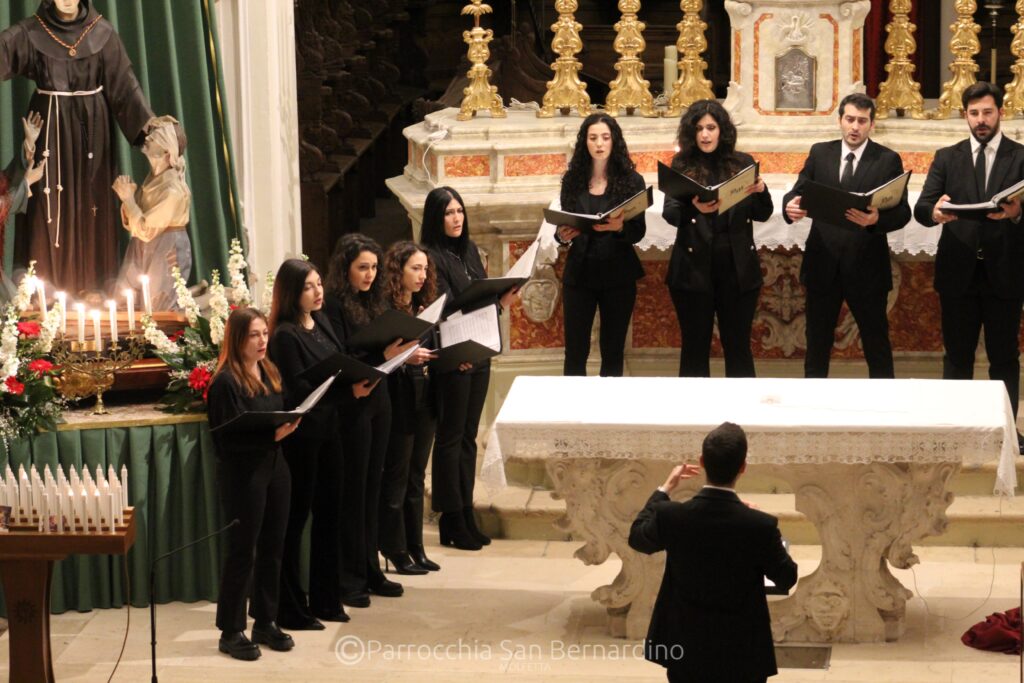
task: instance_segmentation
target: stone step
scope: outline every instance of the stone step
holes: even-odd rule
[[[570,534],[558,528],[555,523],[564,515],[565,502],[555,499],[550,490],[514,485],[493,493],[478,481],[474,504],[481,529],[487,534],[500,538],[530,540],[573,540]],[[948,525],[944,534],[925,538],[920,544],[935,546],[961,546],[1024,547],[1024,497],[1004,498],[988,495],[957,495],[947,511]],[[792,544],[819,544],[817,531],[795,507],[794,495],[790,493],[749,492],[744,483],[740,497],[779,518],[782,534]],[[430,484],[428,480],[426,498],[430,498]]]

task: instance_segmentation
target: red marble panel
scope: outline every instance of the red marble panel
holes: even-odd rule
[[[798,174],[802,169],[807,156],[807,152],[752,152],[748,151],[760,165],[760,173],[765,174]]]
[[[679,347],[681,342],[680,332],[674,310],[665,281],[668,267],[668,261],[650,261],[644,260],[643,265],[646,275],[638,281],[637,296],[632,322],[632,348],[660,348]]]
[[[559,299],[553,316],[544,323],[535,323],[527,317],[518,298],[513,304],[510,311],[510,333],[509,346],[511,350],[562,348],[564,344],[564,330],[561,295],[559,291]],[[510,261],[513,265],[530,245],[532,241],[509,241]],[[565,253],[563,249],[555,266],[555,270],[560,280],[564,267]]]
[[[511,155],[505,158],[505,175],[510,177],[519,176],[554,175],[560,175],[565,171],[567,164],[567,156],[563,153],[545,154]]]
[[[427,170],[432,178],[437,179],[438,175],[438,167],[437,156],[431,152],[426,155]]]
[[[852,75],[852,79],[855,83],[861,80],[862,58],[862,40],[861,36],[862,32],[862,28],[858,28],[853,31],[852,54],[853,70]]]
[[[737,30],[734,30],[733,51],[733,81],[739,84],[742,80],[741,60],[742,52],[741,48],[742,44],[741,36],[741,32]]]
[[[894,353],[905,352],[926,352],[941,353],[943,349],[941,331],[941,309],[938,296],[933,287],[934,261],[925,262],[896,262],[893,267],[899,269],[899,286],[898,295],[889,310],[890,338]]]
[[[446,176],[451,177],[486,177],[490,175],[490,161],[488,155],[459,155],[444,157],[444,167]]]
[[[638,152],[630,154],[631,158],[635,163],[637,172],[642,173],[652,173],[657,171],[657,165],[659,161],[667,165],[671,165],[671,160],[675,153],[674,149],[659,151]]]
[[[899,152],[905,170],[913,171],[915,176],[919,175],[926,176],[934,157],[934,152],[927,152],[917,151],[915,152]]]

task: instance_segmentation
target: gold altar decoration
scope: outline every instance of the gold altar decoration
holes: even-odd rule
[[[116,373],[126,370],[144,355],[145,341],[132,333],[127,339],[123,348],[119,342],[111,342],[106,352],[93,341],[83,342],[65,340],[55,341],[53,354],[56,363],[61,369],[61,374],[57,381],[57,389],[65,398],[76,399],[95,395],[97,400],[92,415],[107,415],[103,400],[103,393],[113,386]]]
[[[467,73],[469,84],[463,91],[464,97],[456,120],[464,121],[473,118],[477,111],[488,110],[493,118],[502,118],[506,117],[502,99],[497,92],[497,87],[490,85],[489,78],[493,72],[485,65],[490,55],[488,45],[493,38],[493,30],[480,27],[480,16],[492,13],[492,8],[480,0],[471,0],[471,4],[463,7],[461,15],[472,15],[474,19],[474,26],[471,30],[463,32],[463,38],[468,47],[467,56],[472,66]]]
[[[637,109],[644,117],[656,117],[660,114],[655,110],[649,82],[643,78],[644,64],[638,55],[642,54],[646,46],[642,33],[646,26],[637,16],[641,6],[641,0],[619,0],[618,7],[622,15],[620,21],[615,24],[616,37],[613,43],[614,49],[620,56],[615,66],[618,75],[610,84],[610,90],[605,106],[609,115],[617,116],[620,109],[625,108],[628,115]]]
[[[950,50],[954,56],[954,61],[949,67],[953,77],[944,84],[938,108],[931,114],[933,118],[943,119],[948,118],[953,111],[962,111],[961,97],[964,90],[977,81],[975,75],[980,68],[972,57],[980,52],[980,42],[978,36],[982,28],[973,19],[977,6],[976,0],[955,0],[954,9],[957,14],[957,20],[949,27],[953,35],[950,44]]]
[[[1010,28],[1014,36],[1010,50],[1016,59],[1011,68],[1014,78],[1006,88],[1004,100],[1004,114],[1009,117],[1024,113],[1024,0],[1018,0],[1016,4],[1016,11],[1018,15],[1018,21]]]
[[[707,48],[708,44],[704,33],[708,25],[700,19],[700,13],[703,8],[703,0],[681,0],[680,7],[684,14],[683,18],[677,26],[678,33],[677,50],[681,56],[679,62],[679,77],[673,86],[673,90],[665,116],[673,117],[681,114],[682,110],[688,107],[694,102],[703,99],[714,99],[711,83],[704,75],[707,64],[700,56]]]
[[[583,65],[574,57],[584,48],[579,33],[583,26],[575,20],[574,14],[578,6],[577,0],[556,0],[555,7],[559,15],[558,21],[550,27],[555,34],[551,44],[554,52],[559,55],[551,67],[555,73],[553,79],[546,84],[547,89],[540,109],[536,115],[541,118],[551,118],[557,109],[564,115],[568,115],[575,106],[580,117],[584,117],[590,114],[590,98],[586,90],[586,84],[582,83],[578,75]]]
[[[888,35],[884,45],[885,51],[891,58],[885,69],[888,74],[887,79],[880,86],[879,94],[876,100],[877,118],[882,119],[887,118],[889,111],[894,108],[900,116],[906,111],[915,119],[927,118],[923,111],[923,98],[920,92],[920,84],[915,81],[913,77],[915,66],[909,57],[916,51],[916,43],[913,34],[917,27],[909,21],[909,13],[912,8],[911,0],[890,0],[890,10],[893,19],[886,28]]]

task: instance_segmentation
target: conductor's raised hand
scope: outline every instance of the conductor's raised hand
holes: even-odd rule
[[[786,204],[785,210],[787,215],[791,221],[795,222],[803,219],[807,216],[807,212],[801,208],[801,196],[796,196]]]
[[[686,479],[690,479],[700,474],[700,467],[688,464],[683,464],[675,467],[666,480],[662,487],[670,494],[678,486],[679,482]]]
[[[620,210],[615,214],[607,218],[606,222],[593,225],[593,229],[598,232],[620,232],[623,230],[624,220],[624,211]]]
[[[947,213],[940,210],[939,206],[950,200],[950,196],[945,194],[938,200],[933,208],[932,215],[932,219],[937,223],[942,224],[950,222],[957,219],[956,215],[952,213]]]
[[[301,417],[292,422],[283,424],[276,428],[275,433],[275,442],[279,442],[291,434],[297,429],[301,422]]]
[[[1019,197],[1012,200],[1006,201],[1000,204],[1001,211],[988,213],[987,217],[992,220],[1002,220],[1006,219],[1017,220],[1021,215],[1021,201]]]
[[[372,382],[368,380],[364,380],[360,382],[352,384],[352,394],[356,399],[360,399],[369,395],[380,381],[379,379]]]
[[[712,214],[718,211],[719,202],[717,199],[710,202],[701,202],[696,194],[692,199],[692,203],[695,208],[702,213],[707,214]]]

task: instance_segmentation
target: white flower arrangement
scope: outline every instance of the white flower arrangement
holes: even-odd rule
[[[20,315],[15,305],[11,304],[7,308],[6,314],[0,334],[0,380],[17,375],[20,363],[18,355],[18,332],[17,325]],[[6,383],[0,382],[0,392],[8,391]]]
[[[36,342],[35,348],[35,352],[41,355],[47,355],[52,351],[53,343],[61,324],[63,313],[60,300],[56,300],[47,312],[42,322],[40,334]]]
[[[211,273],[210,297],[209,302],[211,313],[209,318],[210,326],[210,337],[212,342],[219,346],[223,339],[226,320],[230,313],[230,305],[227,299],[225,288],[220,279],[219,271],[215,269]]]
[[[154,346],[157,352],[165,354],[179,354],[180,350],[175,342],[171,341],[163,331],[159,329],[154,319],[148,315],[142,315],[142,321],[143,335],[147,342]]]
[[[191,294],[185,281],[182,276],[178,267],[175,265],[172,269],[172,276],[174,280],[174,287],[179,308],[184,311],[189,325],[193,327],[196,325],[200,315],[200,310]]]
[[[233,301],[238,306],[250,306],[252,298],[245,273],[248,267],[239,238],[233,238],[229,251],[228,270],[230,285],[233,291]]]
[[[11,304],[19,314],[29,308],[31,304],[31,297],[34,291],[35,275],[35,260],[29,262],[26,272],[19,284],[15,295],[11,302]]]
[[[261,297],[261,304],[259,308],[263,315],[269,317],[273,298],[273,290],[275,279],[275,275],[273,271],[268,271],[264,282],[263,293]]]

